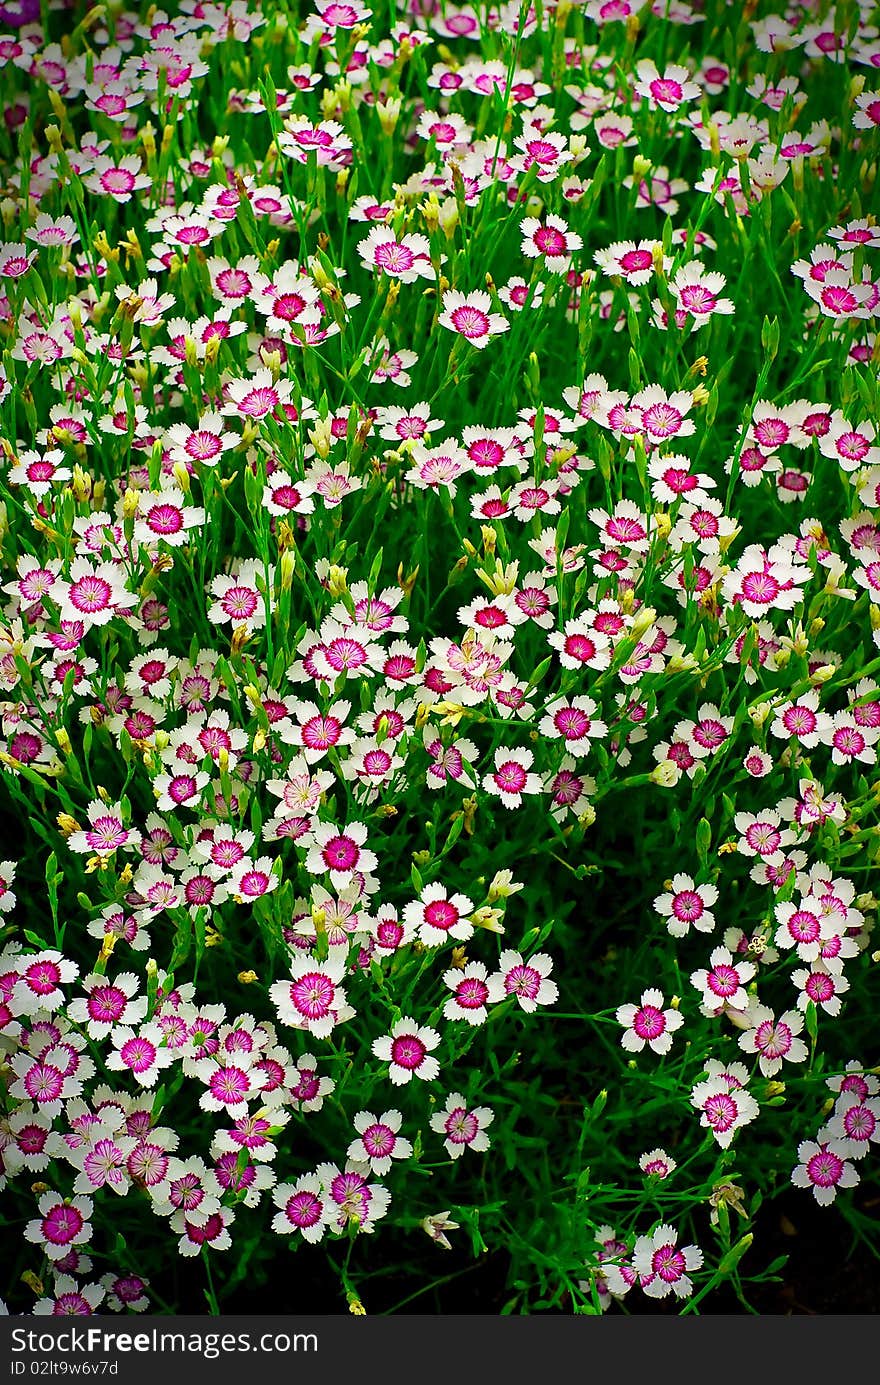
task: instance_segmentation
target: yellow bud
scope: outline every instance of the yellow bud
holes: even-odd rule
[[[439,224],[440,208],[438,199],[436,193],[432,192],[420,208],[421,213],[429,232],[435,231]]]
[[[333,441],[332,428],[330,419],[317,419],[313,428],[309,430],[308,435],[318,455],[322,460],[328,458]]]
[[[820,685],[826,683],[833,677],[836,672],[836,667],[832,664],[824,664],[817,668],[811,675],[811,681]]]
[[[243,691],[248,700],[255,709],[259,708],[263,705],[260,693],[256,686],[252,684],[248,684],[244,686]]]
[[[464,825],[463,829],[465,834],[469,836],[473,834],[474,821],[478,806],[478,801],[475,795],[464,799],[462,804],[464,819]]]
[[[173,475],[181,491],[185,494],[189,494],[191,487],[191,477],[188,469],[183,462],[178,461],[173,464]]]
[[[393,135],[400,116],[402,101],[398,98],[385,101],[376,101],[376,109],[383,133],[387,136]]]
[[[33,1270],[25,1270],[20,1277],[21,1281],[37,1295],[42,1296],[45,1290],[43,1282]],[[45,1183],[33,1184],[31,1190],[36,1193],[41,1193],[48,1190],[48,1186]]]
[[[280,562],[280,569],[281,591],[290,591],[292,587],[293,579],[296,567],[296,556],[293,549],[287,548],[282,552]]]
[[[440,700],[434,706],[434,711],[441,716],[441,725],[456,726],[466,713],[466,708],[461,704],[444,700]]]
[[[632,637],[638,639],[652,627],[657,617],[657,612],[655,608],[651,607],[642,607],[638,612],[635,617],[629,632]]]
[[[460,219],[458,206],[455,198],[447,198],[441,205],[439,211],[439,221],[447,240],[451,241],[454,237]]]
[[[523,889],[523,884],[513,881],[511,870],[503,869],[496,872],[488,888],[488,899],[491,904],[499,899],[506,898]]]
[[[404,592],[405,597],[410,597],[414,588],[419,572],[419,565],[405,577],[403,577],[403,568],[401,564],[398,569],[398,583]]]
[[[471,922],[476,926],[497,934],[503,933],[504,929],[500,922],[503,916],[502,910],[488,906],[482,906],[473,912],[471,916]]]
[[[77,502],[88,502],[92,492],[92,477],[77,464],[74,464],[71,489]]]
[[[239,625],[234,629],[230,644],[230,650],[233,655],[240,653],[251,637],[250,632],[246,625]]]
[[[752,722],[757,728],[764,724],[771,713],[772,709],[771,704],[765,700],[750,706],[747,711]]]
[[[58,826],[65,839],[77,831],[81,830],[76,820],[71,816],[64,812],[57,814],[56,821]]]
[[[681,776],[681,772],[677,765],[671,760],[662,760],[649,775],[651,782],[662,787],[670,787],[676,784]]]
[[[725,553],[741,532],[741,526],[736,525],[730,534],[723,534],[719,536],[718,541],[720,553]]]
[[[250,970],[239,972],[237,978],[240,983],[247,985],[251,984],[257,981],[258,979],[257,973],[252,970]]]
[[[329,569],[328,578],[328,587],[331,594],[336,597],[340,597],[348,591],[347,574],[347,569],[343,567],[331,564]]]

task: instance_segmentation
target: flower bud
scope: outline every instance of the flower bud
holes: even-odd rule
[[[815,669],[811,675],[811,682],[822,685],[827,682],[833,677],[837,670],[835,664],[824,664]]]
[[[191,487],[191,480],[189,471],[184,463],[179,461],[174,463],[172,469],[174,478],[181,490],[185,494],[189,494]]]
[[[651,782],[661,787],[673,787],[681,777],[681,772],[678,766],[672,761],[667,759],[660,762],[650,774],[649,778]]]

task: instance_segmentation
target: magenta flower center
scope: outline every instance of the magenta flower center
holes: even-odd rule
[[[393,1063],[411,1072],[419,1067],[427,1054],[427,1047],[417,1035],[402,1035],[393,1039],[391,1047],[391,1058]]]

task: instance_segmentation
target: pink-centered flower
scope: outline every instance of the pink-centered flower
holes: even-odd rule
[[[449,1093],[444,1108],[435,1112],[430,1119],[431,1129],[445,1137],[444,1145],[451,1159],[459,1159],[466,1149],[482,1153],[490,1147],[490,1141],[485,1129],[495,1120],[491,1108],[471,1105],[459,1091]]]
[[[408,1084],[415,1076],[429,1082],[439,1075],[440,1065],[437,1059],[430,1054],[440,1044],[440,1035],[430,1027],[420,1026],[411,1018],[402,1017],[395,1022],[389,1034],[376,1039],[372,1045],[372,1052],[380,1061],[389,1063],[389,1079],[396,1086]]]
[[[491,299],[488,292],[477,290],[465,295],[454,289],[445,293],[442,300],[443,310],[438,319],[439,324],[463,337],[468,343],[480,349],[484,348],[493,337],[508,330],[510,323],[501,315],[491,311]]]
[[[672,1226],[664,1224],[656,1228],[652,1235],[638,1238],[633,1249],[632,1265],[638,1275],[641,1288],[651,1298],[663,1298],[671,1293],[678,1298],[687,1298],[693,1293],[693,1284],[689,1274],[703,1266],[703,1253],[694,1245],[678,1246],[678,1234]]]
[[[648,988],[642,993],[639,1005],[630,1003],[622,1005],[616,1010],[616,1019],[625,1028],[621,1040],[622,1047],[629,1052],[641,1052],[647,1045],[653,1052],[663,1055],[672,1047],[673,1035],[684,1023],[683,1017],[678,1009],[664,1008],[663,993],[656,988]]]

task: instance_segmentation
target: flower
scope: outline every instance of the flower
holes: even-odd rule
[[[446,887],[440,882],[434,882],[424,887],[418,900],[407,905],[404,910],[404,923],[414,930],[417,930],[420,941],[427,946],[438,946],[450,939],[466,941],[473,935],[474,929],[466,916],[473,912],[474,903],[460,892],[449,895]]]
[[[106,859],[117,850],[133,850],[140,844],[140,832],[123,827],[123,811],[121,805],[106,804],[98,798],[88,805],[87,813],[90,826],[85,830],[76,830],[67,839],[68,848],[75,852],[92,854]]]
[[[439,325],[459,334],[470,344],[480,349],[484,348],[491,338],[508,330],[510,324],[502,315],[491,312],[491,297],[486,291],[478,290],[466,295],[454,290],[445,292],[442,301],[443,311],[438,318]]]
[[[676,300],[678,310],[692,317],[694,328],[700,327],[714,314],[729,315],[734,313],[734,305],[731,299],[717,297],[726,285],[724,274],[706,270],[700,261],[692,261],[675,272],[669,284],[670,290]]]
[[[542,262],[552,273],[565,273],[571,265],[573,252],[582,248],[583,241],[580,235],[570,231],[562,218],[548,213],[542,221],[531,217],[526,218],[519,224],[522,238],[521,249],[524,256]]]
[[[102,1284],[88,1284],[78,1285],[70,1274],[55,1274],[52,1297],[47,1296],[39,1299],[34,1303],[32,1312],[36,1315],[71,1316],[89,1316],[94,1314],[104,1297],[105,1291]]]
[[[798,1145],[798,1164],[791,1173],[791,1182],[797,1187],[811,1189],[816,1202],[821,1206],[828,1206],[835,1200],[838,1189],[855,1187],[860,1181],[858,1172],[847,1157],[850,1152],[849,1142],[831,1139],[823,1143],[804,1141]]]
[[[390,1202],[390,1194],[382,1185],[369,1183],[365,1166],[348,1160],[342,1172],[335,1164],[325,1163],[318,1166],[317,1174],[327,1198],[328,1224],[341,1234],[350,1224],[357,1232],[371,1233],[374,1229],[375,1222],[386,1215]]]
[[[880,1100],[868,1097],[863,1098],[856,1094],[846,1093],[838,1098],[832,1119],[826,1123],[819,1135],[848,1145],[849,1157],[860,1159],[868,1153],[871,1144],[880,1141]]]
[[[590,750],[592,741],[607,735],[607,724],[594,716],[598,707],[593,699],[588,697],[575,697],[570,699],[557,698],[548,704],[545,715],[538,724],[538,731],[549,739],[561,738],[568,753],[576,757],[586,755]]]
[[[87,993],[86,998],[77,998],[69,1002],[66,1014],[74,1023],[84,1025],[91,1039],[102,1039],[110,1035],[116,1025],[135,1026],[145,1019],[149,1002],[146,997],[135,998],[139,983],[135,973],[119,973],[112,982],[104,975],[92,973],[83,979],[82,984]]]
[[[179,1236],[178,1247],[179,1255],[190,1258],[200,1254],[203,1248],[209,1247],[215,1250],[225,1250],[230,1248],[232,1240],[228,1227],[234,1221],[235,1213],[231,1208],[219,1207],[213,1211],[198,1210],[190,1212],[182,1210],[175,1211],[169,1221],[170,1230]]]
[[[322,1239],[332,1217],[332,1209],[318,1174],[305,1174],[294,1183],[280,1183],[273,1188],[272,1197],[275,1206],[280,1209],[272,1219],[271,1228],[277,1234],[289,1234],[298,1231],[306,1241],[313,1244]]]
[[[302,841],[308,848],[305,865],[307,870],[314,875],[328,874],[332,885],[338,889],[344,889],[351,881],[355,873],[364,873],[374,869],[377,864],[377,856],[364,846],[369,832],[365,824],[353,821],[341,828],[329,823],[318,823]]]
[[[179,547],[190,542],[190,531],[197,528],[204,528],[207,514],[203,508],[186,504],[184,493],[176,487],[166,487],[157,492],[141,493],[139,515],[135,524],[134,535],[137,542],[150,545],[159,540],[172,547]]]
[[[63,987],[69,985],[79,974],[79,967],[55,949],[45,949],[37,954],[21,954],[18,959],[17,975],[14,980],[8,999],[12,1013],[21,1016],[34,1016],[43,1011],[49,1012],[57,1010],[64,1004],[65,996]]]
[[[418,235],[405,235],[398,239],[392,230],[383,226],[373,226],[365,239],[358,244],[358,254],[366,268],[378,271],[403,283],[413,283],[418,277],[433,278],[434,272],[430,257],[430,244],[426,236]]]
[[[58,1192],[46,1191],[39,1197],[38,1206],[39,1217],[26,1224],[24,1231],[25,1239],[40,1246],[51,1262],[62,1259],[72,1248],[86,1244],[91,1240],[92,1232],[90,1221],[93,1209],[92,1199],[83,1195],[65,1199]]]
[[[248,559],[238,565],[234,575],[219,575],[211,581],[209,591],[215,599],[208,608],[208,618],[211,622],[219,624],[230,622],[236,628],[243,627],[250,633],[265,627],[267,605],[274,609],[271,591],[274,580],[274,571],[270,566],[267,579],[266,570],[256,560]]]
[[[718,888],[711,884],[696,885],[692,877],[684,873],[677,873],[668,884],[666,892],[655,897],[653,903],[654,910],[667,920],[667,930],[672,937],[685,937],[692,927],[700,932],[712,932],[716,923],[710,907],[717,903],[719,896]]]
[[[410,1141],[402,1137],[399,1133],[403,1118],[399,1110],[388,1110],[378,1117],[369,1111],[359,1111],[352,1120],[359,1137],[351,1142],[346,1157],[353,1162],[367,1164],[375,1175],[382,1176],[389,1172],[395,1159],[407,1159],[413,1154],[413,1147]]]
[[[450,1242],[445,1234],[446,1231],[458,1229],[460,1224],[452,1220],[447,1209],[425,1217],[420,1224],[422,1228],[430,1238],[444,1249],[452,1249]]]
[[[850,982],[843,976],[834,974],[819,960],[812,965],[812,970],[805,968],[794,971],[791,975],[791,981],[799,991],[796,1008],[805,1012],[810,1003],[834,1017],[839,1014],[842,1006],[841,995],[850,990]]]
[[[662,254],[662,243],[655,240],[642,240],[638,242],[628,241],[615,243],[594,253],[593,260],[606,275],[622,277],[630,285],[639,286],[648,282],[656,268],[654,258],[655,252]],[[665,263],[667,268],[671,263],[667,256]]]
[[[489,1108],[480,1106],[471,1107],[460,1092],[452,1092],[447,1096],[445,1107],[433,1114],[430,1119],[431,1129],[446,1136],[444,1145],[451,1158],[458,1159],[467,1147],[481,1153],[489,1148],[490,1142],[485,1132],[494,1119],[494,1114]]]
[[[796,1010],[788,1010],[775,1019],[772,1009],[758,1003],[748,1009],[748,1017],[751,1027],[740,1034],[738,1042],[743,1051],[757,1054],[760,1070],[765,1077],[773,1077],[783,1068],[783,1060],[798,1064],[806,1062],[808,1055],[807,1045],[797,1036],[803,1031],[804,1017]]]
[[[663,1148],[656,1148],[642,1154],[639,1159],[639,1169],[648,1177],[652,1177],[663,1180],[670,1176],[677,1166],[676,1162]]]
[[[439,1075],[440,1066],[438,1060],[429,1054],[440,1044],[440,1035],[433,1029],[419,1025],[410,1017],[401,1017],[393,1025],[389,1034],[376,1039],[371,1046],[373,1054],[382,1061],[390,1063],[389,1076],[392,1083],[397,1086],[409,1083],[415,1075],[424,1081],[431,1081]]]
[[[18,863],[10,860],[0,861],[0,913],[9,913],[16,904],[16,894],[9,888],[14,881]]]
[[[690,982],[701,994],[704,1012],[716,1016],[730,1010],[741,1011],[748,1007],[748,996],[744,987],[755,974],[754,963],[734,959],[728,949],[723,945],[713,949],[709,961],[709,969],[699,969],[690,974]]]
[[[676,64],[667,64],[661,76],[653,60],[643,59],[636,63],[638,78],[634,85],[635,92],[644,97],[650,106],[671,113],[676,112],[683,103],[699,99],[702,93],[698,84],[691,80],[687,68]]]
[[[497,1003],[505,998],[506,993],[503,975],[499,974],[490,977],[485,965],[478,961],[470,961],[462,968],[449,968],[443,975],[443,982],[452,993],[444,1005],[443,1014],[447,1020],[462,1020],[473,1026],[484,1024],[488,1016],[488,1005]]]
[[[510,750],[500,747],[495,752],[494,758],[495,770],[484,776],[482,783],[486,791],[500,798],[504,808],[512,809],[521,806],[523,795],[540,793],[541,787],[540,777],[530,770],[535,758],[528,748]]]
[[[701,1112],[700,1124],[711,1131],[718,1145],[724,1150],[729,1146],[737,1129],[755,1119],[759,1111],[758,1102],[740,1085],[731,1085],[729,1076],[722,1073],[696,1084],[691,1093],[691,1101],[694,1107]]]
[[[649,1297],[664,1298],[671,1292],[678,1298],[690,1297],[694,1287],[688,1272],[701,1268],[704,1256],[698,1247],[691,1245],[678,1247],[678,1234],[672,1226],[663,1223],[649,1236],[638,1237],[633,1250],[632,1264],[639,1276],[640,1286]]]
[[[616,1019],[623,1026],[625,1031],[621,1038],[622,1047],[630,1052],[641,1052],[646,1045],[655,1053],[664,1054],[671,1048],[673,1035],[684,1023],[683,1015],[676,1009],[662,1009],[664,1002],[662,992],[654,988],[649,988],[642,993],[639,1006],[630,1003],[622,1005],[616,1010]]]
[[[136,595],[125,588],[126,574],[112,563],[106,562],[93,563],[85,558],[76,557],[71,561],[68,581],[56,583],[61,589],[59,604],[61,620],[82,621],[88,626],[103,626],[118,615],[129,615],[136,602]]]
[[[340,983],[346,971],[345,957],[337,957],[320,963],[308,956],[293,959],[290,966],[291,979],[274,983],[269,987],[269,995],[276,1008],[280,1021],[292,1027],[305,1030],[317,1038],[326,1038],[331,1034],[336,1025],[352,1017],[354,1012],[347,1002],[344,988]]]
[[[553,965],[551,957],[543,953],[533,954],[526,963],[520,953],[512,950],[504,950],[499,957],[499,970],[493,979],[499,980],[504,997],[513,996],[521,1009],[527,1013],[533,1013],[538,1006],[556,1003],[559,995],[558,985],[548,978]],[[494,999],[495,991],[490,982],[490,1000]]]
[[[135,193],[145,190],[151,186],[151,178],[141,171],[141,161],[138,154],[123,156],[118,163],[108,156],[99,155],[89,160],[90,168],[82,174],[83,185],[90,191],[101,196],[107,196],[117,203],[127,203]]]
[[[106,1066],[111,1070],[129,1073],[141,1086],[152,1087],[157,1083],[160,1070],[171,1065],[175,1059],[175,1053],[171,1048],[164,1046],[164,1034],[157,1021],[148,1021],[136,1031],[129,1025],[121,1025],[110,1033],[115,1050],[105,1058]]]

